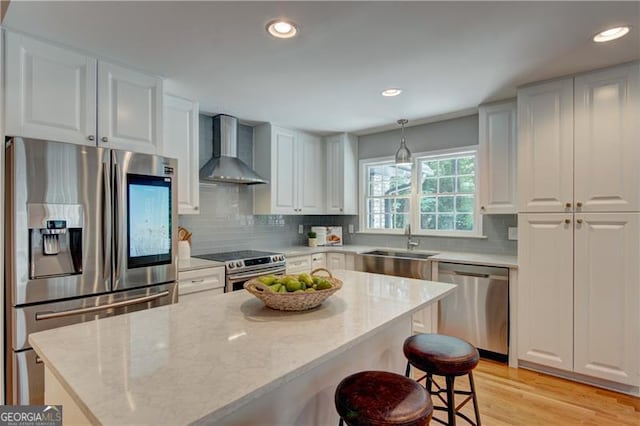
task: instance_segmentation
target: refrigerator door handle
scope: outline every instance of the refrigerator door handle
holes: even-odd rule
[[[110,280],[112,272],[111,258],[111,242],[113,238],[112,231],[112,210],[111,187],[110,162],[103,163],[103,188],[102,201],[103,205],[102,214],[102,226],[103,270],[103,278]]]
[[[36,320],[43,320],[59,318],[90,313],[115,308],[128,306],[143,303],[150,302],[169,295],[169,291],[166,290],[156,294],[133,299],[113,303],[105,305],[95,306],[56,312],[38,312],[35,316]]]
[[[113,210],[113,232],[114,238],[112,238],[114,249],[114,272],[112,286],[113,290],[118,289],[121,276],[121,266],[120,262],[122,254],[120,253],[121,249],[121,243],[120,239],[122,235],[120,228],[120,220],[121,208],[119,204],[120,191],[122,187],[121,178],[120,167],[117,161],[115,153],[112,151],[113,175],[114,182],[113,187],[113,202],[112,206]]]

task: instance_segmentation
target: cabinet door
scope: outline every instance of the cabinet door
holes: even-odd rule
[[[356,266],[355,255],[353,254],[345,254],[345,269],[350,270],[356,270]]]
[[[518,91],[517,107],[518,111],[518,212],[572,212],[573,194],[573,79],[564,79],[525,88]]]
[[[141,153],[155,154],[161,152],[162,136],[163,97],[162,81],[160,78],[148,75],[105,62],[100,62],[98,66],[98,125],[99,145],[116,149],[128,150]]]
[[[341,253],[327,253],[327,264],[329,270],[346,269],[346,261],[345,254]]]
[[[343,214],[344,208],[344,166],[344,143],[341,135],[333,137],[327,139],[326,143],[327,161],[326,193],[327,209],[327,214]]]
[[[481,213],[486,214],[508,214],[517,212],[516,189],[516,102],[510,102],[492,105],[481,106],[479,112],[479,162],[480,172],[479,181]]]
[[[518,315],[518,359],[566,370],[573,370],[573,220],[571,214],[520,214],[518,221],[518,244],[519,282],[517,311]]]
[[[318,268],[327,268],[327,258],[325,253],[318,253],[311,255],[311,269],[312,271]]]
[[[413,314],[412,321],[412,331],[414,334],[423,333],[438,333],[438,323],[437,319],[438,311],[438,303],[434,303]]]
[[[305,214],[320,214],[324,212],[324,175],[325,171],[324,152],[324,146],[321,138],[316,136],[304,133],[299,133],[299,141],[297,141],[299,150],[299,159],[297,163],[299,175],[298,182],[298,207],[300,213]]]
[[[271,183],[274,194],[272,194],[272,212],[275,214],[297,214],[298,210],[297,193],[298,184],[297,180],[298,160],[298,153],[296,150],[296,137],[294,132],[285,129],[273,127],[272,142],[272,153],[273,159],[271,176],[273,180]]]
[[[162,155],[178,159],[178,214],[199,214],[199,104],[195,102],[171,95],[164,95],[163,146]]]
[[[22,35],[6,32],[6,105],[10,106],[6,111],[6,134],[10,135],[44,139],[95,146],[96,124],[96,59],[73,51],[44,43]]]
[[[640,64],[635,63],[582,75],[575,79],[575,201],[582,206],[577,211],[591,212],[604,211],[640,211],[640,169],[637,164],[640,156]]]
[[[640,385],[640,241],[640,213],[585,213],[576,215],[575,249],[575,321],[574,363],[576,372],[634,386]]]

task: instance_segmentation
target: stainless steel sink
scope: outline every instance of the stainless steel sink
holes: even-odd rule
[[[438,254],[439,253],[433,252],[421,252],[399,251],[377,250],[370,251],[361,253],[364,255],[379,256],[383,256],[399,258],[422,259],[428,259],[428,258]]]
[[[367,272],[404,277],[431,280],[431,261],[429,258],[437,254],[436,252],[414,252],[398,250],[374,250],[361,253],[358,257],[359,265],[358,269]]]

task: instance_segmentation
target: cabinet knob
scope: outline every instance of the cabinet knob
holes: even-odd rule
[[[582,219],[578,219],[575,221],[579,224],[582,224],[583,222],[583,220]]]
[[[339,212],[343,212],[343,208],[338,209],[341,211]]]
[[[570,224],[571,222],[571,220],[569,219],[565,219],[565,224]]]
[[[105,136],[101,138],[101,141],[105,143],[109,142],[108,141],[108,137]]]
[[[481,206],[481,208],[480,206],[481,210],[485,210],[485,206]]]
[[[571,208],[572,204],[569,202],[568,201],[565,205],[566,208]]]
[[[94,141],[95,140],[95,136],[94,135],[90,135],[86,138],[90,141]]]
[[[194,206],[194,210],[197,210],[195,211],[199,210],[199,207],[198,206]]]
[[[578,208],[582,207],[583,203],[581,202],[577,202],[576,205]]]

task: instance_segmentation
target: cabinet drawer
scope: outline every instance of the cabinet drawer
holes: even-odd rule
[[[298,256],[294,257],[287,258],[286,263],[286,268],[287,274],[291,274],[307,272],[311,270],[311,256]]]
[[[178,283],[179,295],[214,289],[224,289],[225,281],[225,267],[215,267],[190,271],[180,272],[178,275]]]

